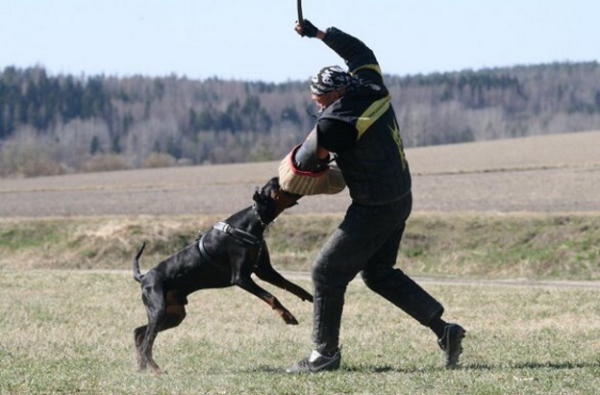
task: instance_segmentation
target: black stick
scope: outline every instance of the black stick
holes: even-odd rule
[[[298,22],[301,26],[302,25],[304,20],[302,10],[302,0],[297,0],[297,4]]]

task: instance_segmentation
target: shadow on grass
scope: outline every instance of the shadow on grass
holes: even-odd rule
[[[462,364],[451,370],[464,371],[481,371],[490,370],[522,369],[526,370],[533,369],[543,369],[562,370],[600,367],[600,361],[586,362],[582,362],[560,361],[556,362],[552,361],[544,362],[532,361],[512,364],[488,364],[484,363],[468,364]],[[400,367],[388,365],[343,365],[338,372],[361,373],[420,373],[442,371],[446,371],[445,367],[439,366],[407,367]],[[246,373],[285,373],[285,367],[275,367],[263,365],[245,370]]]
[[[546,362],[531,361],[527,362],[502,364],[488,364],[484,363],[468,364],[462,364],[454,370],[493,370],[516,369],[518,370],[523,369],[546,369],[559,370],[576,369],[596,367],[600,367],[600,361],[586,362],[558,361],[548,361]]]
[[[409,373],[428,372],[442,370],[446,370],[440,367],[406,368],[399,368],[394,366],[386,365],[346,365],[342,364],[341,368],[336,372],[361,373]],[[285,373],[286,367],[275,367],[263,365],[246,370],[247,373]],[[320,372],[324,374],[329,372]]]
[[[574,369],[594,367],[600,367],[600,361],[590,362],[570,362],[572,361],[554,362],[551,361],[547,362],[538,362],[532,361],[530,362],[521,363],[510,366],[513,368],[518,369]]]

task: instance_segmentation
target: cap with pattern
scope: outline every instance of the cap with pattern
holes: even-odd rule
[[[339,66],[326,66],[312,77],[310,88],[312,93],[316,95],[323,95],[347,86],[351,83],[353,77],[347,72]]]

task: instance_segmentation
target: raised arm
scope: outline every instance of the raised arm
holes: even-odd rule
[[[361,40],[334,27],[330,27],[324,31],[316,27],[309,20],[304,20],[302,24],[296,22],[295,27],[295,31],[300,35],[304,37],[316,38],[322,41],[341,57],[345,62],[348,67],[349,72],[353,74],[362,69],[367,68],[375,71],[381,75],[381,71],[376,58],[372,50],[364,44]]]

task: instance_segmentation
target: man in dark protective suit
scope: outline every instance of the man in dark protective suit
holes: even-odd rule
[[[315,127],[301,146],[292,151],[291,164],[299,172],[322,172],[328,165],[332,152],[353,200],[342,222],[326,243],[316,258],[312,270],[312,278],[314,285],[314,316],[313,339],[315,347],[308,357],[288,368],[289,373],[312,372],[338,369],[341,361],[339,342],[340,326],[346,287],[359,272],[367,286],[434,332],[443,351],[447,368],[455,368],[462,350],[462,341],[466,331],[458,324],[448,323],[442,319],[443,307],[440,303],[399,269],[394,268],[402,235],[412,207],[411,178],[397,122],[379,65],[373,52],[360,40],[333,27],[321,31],[306,19],[296,23],[295,29],[301,36],[320,39],[343,59],[348,67],[349,73],[337,66],[324,67],[311,80],[311,96],[320,109]]]

